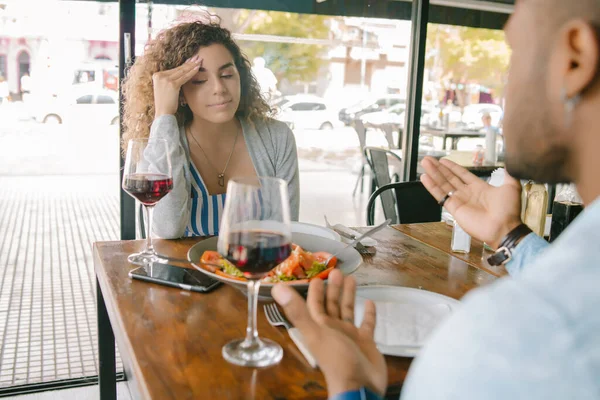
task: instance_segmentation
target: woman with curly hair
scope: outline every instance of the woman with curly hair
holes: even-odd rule
[[[153,234],[165,238],[217,235],[226,194],[227,181],[232,177],[268,176],[281,178],[288,182],[292,219],[297,221],[299,209],[299,176],[296,147],[293,134],[286,124],[269,118],[270,108],[261,96],[249,62],[232,38],[231,33],[216,22],[183,22],[163,31],[147,45],[144,54],[137,59],[124,83],[124,132],[122,145],[125,150],[129,138],[165,138],[169,143],[173,174],[173,190],[154,207]]]

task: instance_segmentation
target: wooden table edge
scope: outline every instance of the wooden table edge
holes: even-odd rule
[[[113,243],[119,241],[101,241],[93,243],[94,267],[95,274],[98,280],[98,283],[103,294],[105,306],[109,317],[113,332],[119,331],[125,332],[122,315],[119,313],[112,300],[114,296],[107,296],[109,290],[111,295],[114,295],[108,282],[108,277],[105,272],[104,268],[96,268],[102,263],[98,251],[98,246],[107,243]],[[135,376],[143,376],[142,371],[135,357],[129,355],[129,348],[133,347],[127,335],[115,335],[115,340],[117,344],[120,354],[126,356],[126,362],[121,356],[124,366],[124,373],[128,387],[133,381],[135,388],[142,398],[147,399],[151,398],[150,394],[145,386],[140,385],[138,378],[131,381],[127,375],[126,367],[131,368],[131,373]],[[122,341],[125,343],[120,343]]]

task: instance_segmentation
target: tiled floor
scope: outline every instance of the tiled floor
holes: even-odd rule
[[[118,186],[114,176],[46,177],[0,177],[0,184],[0,277],[0,387],[97,375],[95,281],[91,256],[91,243],[97,240],[113,240],[118,238]]]
[[[98,386],[96,385],[70,389],[58,390],[32,394],[17,396],[14,397],[15,400],[97,400],[99,397]],[[131,398],[130,394],[125,382],[119,382],[117,385],[117,396],[118,400],[130,400]]]

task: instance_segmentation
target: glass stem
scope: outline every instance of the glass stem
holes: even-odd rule
[[[151,234],[152,230],[153,208],[153,206],[148,206],[144,205],[145,214],[146,220],[146,248],[145,252],[151,254],[155,254],[155,251],[152,242]]]
[[[250,346],[258,344],[257,319],[257,305],[260,282],[259,280],[248,280],[248,323],[246,331],[245,345]]]

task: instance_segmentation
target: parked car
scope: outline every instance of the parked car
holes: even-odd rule
[[[118,64],[109,60],[95,60],[91,62],[84,62],[76,66],[74,70],[72,85],[84,87],[92,87],[111,90],[118,91],[119,75]]]
[[[333,106],[320,97],[312,95],[293,95],[289,96],[285,96],[273,104],[275,111],[275,118],[284,122],[294,129],[331,129],[344,126],[337,117],[337,113]]]
[[[104,90],[100,89],[91,91],[85,90],[80,90],[54,98],[46,99],[40,99],[35,102],[35,106],[34,118],[39,122],[50,124],[61,124],[67,122],[88,122],[102,124],[117,124],[119,120],[118,94],[111,90]]]
[[[395,128],[403,128],[405,121],[405,112],[406,106],[403,102],[390,107],[383,111],[374,112],[362,115],[360,118],[362,120],[366,127],[378,127],[388,123]],[[421,126],[426,126],[425,122],[427,121],[426,116],[431,113],[432,107],[427,104],[421,104]]]
[[[384,95],[377,97],[371,97],[365,100],[362,100],[354,105],[346,108],[342,108],[339,113],[339,118],[345,125],[350,125],[353,120],[360,117],[365,114],[384,110],[397,104],[405,104],[406,102],[405,98],[400,95],[394,94],[390,94],[388,95]]]
[[[366,127],[371,126],[377,127],[385,124],[389,124],[400,127],[404,126],[405,108],[405,104],[397,104],[385,110],[363,114],[363,115],[359,117]]]

